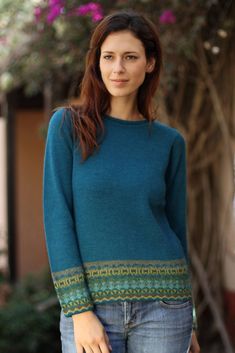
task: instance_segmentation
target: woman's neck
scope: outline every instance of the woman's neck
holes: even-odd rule
[[[110,110],[106,113],[111,116],[118,117],[125,120],[144,120],[144,118],[140,113],[137,108],[137,103],[136,98],[124,97],[112,97],[111,99],[110,106]]]

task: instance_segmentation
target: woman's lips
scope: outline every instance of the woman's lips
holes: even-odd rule
[[[112,83],[116,86],[120,86],[124,85],[129,81],[127,80],[111,80]]]

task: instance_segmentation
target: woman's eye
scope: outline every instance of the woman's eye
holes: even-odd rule
[[[106,59],[112,57],[110,56],[112,55],[107,55],[102,58]]]
[[[126,56],[127,60],[132,60],[133,58],[133,60],[137,59],[137,57],[133,55],[128,55]],[[106,55],[102,57],[106,60],[108,60],[112,58],[112,55]]]
[[[133,59],[137,59],[137,57],[133,55],[128,55],[127,58]]]

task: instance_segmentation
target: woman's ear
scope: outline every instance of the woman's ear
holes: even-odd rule
[[[151,58],[148,60],[146,68],[146,72],[149,73],[153,71],[156,61],[156,59],[152,57],[153,58]]]

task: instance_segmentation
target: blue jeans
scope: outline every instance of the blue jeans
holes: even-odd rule
[[[104,326],[112,348],[112,353],[185,353],[189,352],[191,339],[193,318],[192,313],[192,300],[173,301],[152,300],[150,301],[127,301],[111,303],[94,304],[94,312]],[[65,317],[61,309],[60,325],[62,353],[77,353],[74,338],[73,321],[71,317]]]

